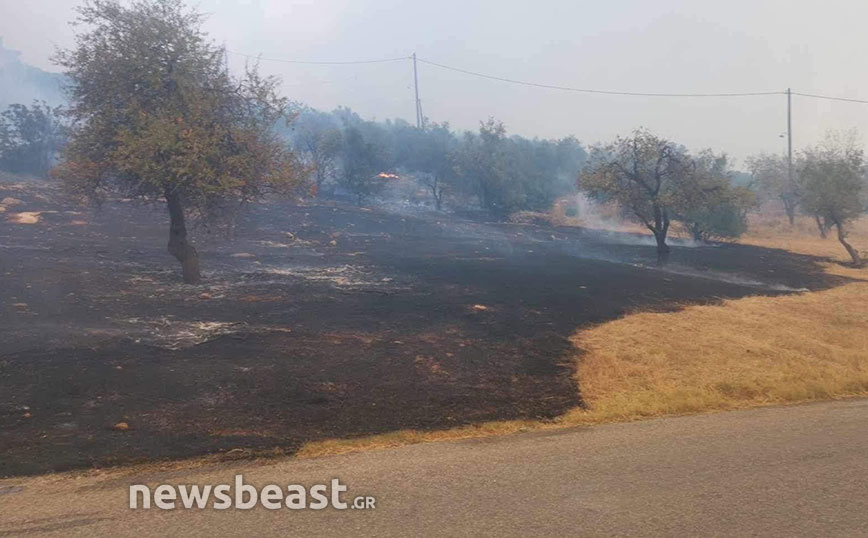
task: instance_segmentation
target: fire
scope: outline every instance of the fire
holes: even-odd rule
[[[382,172],[380,173],[379,173],[377,177],[381,179],[399,179],[399,176],[396,174]]]

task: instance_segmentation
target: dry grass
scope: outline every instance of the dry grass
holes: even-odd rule
[[[409,430],[403,430],[377,435],[345,439],[336,439],[307,443],[295,455],[300,458],[307,458],[347,453],[364,450],[389,448],[427,442],[457,440],[507,434],[538,429],[545,427],[545,423],[528,420],[517,420],[513,421],[495,421],[444,430],[427,431]]]
[[[821,238],[814,220],[808,217],[801,216],[797,217],[794,226],[790,226],[782,212],[764,209],[763,213],[751,215],[749,219],[749,231],[738,241],[742,243],[786,250],[797,253],[831,258],[840,261],[849,261],[849,257],[841,244],[837,240],[833,230],[825,240]],[[848,241],[860,252],[868,252],[868,217],[864,217],[848,226]]]
[[[601,420],[623,420],[644,417],[868,394],[868,282],[857,282],[826,291],[781,297],[754,297],[727,301],[717,306],[692,306],[675,313],[644,313],[636,314],[578,333],[574,338],[575,345],[585,351],[579,360],[578,377],[590,414]]]
[[[572,339],[577,351],[577,382],[587,409],[574,409],[554,422],[504,421],[433,432],[403,431],[357,439],[335,440],[307,444],[298,454],[301,458],[426,442],[498,435],[533,429],[550,428],[639,419],[649,417],[868,395],[868,270],[854,270],[830,262],[828,271],[858,280],[826,291],[775,297],[751,297],[727,301],[715,306],[690,306],[673,313],[636,313],[576,333]],[[846,261],[846,252],[834,238],[820,239],[812,219],[800,218],[792,229],[781,215],[752,217],[752,231],[742,240],[746,243]],[[868,246],[868,218],[853,225],[850,239],[859,249]]]
[[[573,340],[580,353],[577,378],[589,411],[573,411],[566,419],[584,417],[604,421],[812,400],[868,394],[868,271],[849,269],[830,262],[828,271],[861,280],[830,290],[777,297],[752,297],[726,301],[716,306],[691,306],[675,313],[638,313],[577,333]],[[813,220],[800,217],[792,228],[783,215],[764,213],[751,219],[751,230],[742,242],[759,246],[782,249],[844,261],[849,257],[835,238],[821,239]],[[868,218],[853,224],[849,238],[856,246],[868,245]]]

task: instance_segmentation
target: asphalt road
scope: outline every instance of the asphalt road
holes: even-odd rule
[[[39,535],[78,536],[574,536],[868,536],[868,400],[848,401],[763,409],[556,431],[538,432],[478,440],[430,444],[318,459],[261,463],[236,463],[180,470],[121,469],[86,475],[78,474],[0,480],[0,536]],[[231,483],[237,472],[250,484],[310,484],[338,478],[350,488],[346,496],[375,495],[375,510],[234,510],[192,509],[132,511],[127,507],[129,483],[210,484]]]

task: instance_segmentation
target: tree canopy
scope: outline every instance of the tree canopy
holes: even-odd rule
[[[0,114],[0,169],[16,173],[27,173],[45,177],[53,165],[57,154],[64,144],[67,130],[62,113],[62,107],[52,107],[43,102],[35,102],[30,106],[19,104],[12,104]]]
[[[203,15],[185,8],[180,0],[137,0],[126,6],[114,0],[91,0],[78,9],[78,24],[85,29],[77,34],[75,48],[58,53],[57,62],[66,68],[74,126],[60,174],[81,194],[98,198],[112,191],[167,204],[171,219],[169,250],[183,265],[185,282],[199,281],[198,254],[187,238],[185,215],[207,216],[211,208],[249,201],[272,189],[295,189],[305,180],[304,170],[273,128],[278,119],[286,117],[287,101],[277,94],[277,79],[260,76],[254,65],[239,79],[232,78],[223,65],[223,51],[210,42],[202,29]]]
[[[666,241],[672,222],[679,221],[698,239],[738,237],[746,228],[746,212],[753,202],[753,197],[746,187],[736,187],[732,185],[726,157],[707,150],[692,156],[684,147],[639,128],[629,137],[618,137],[611,143],[593,147],[589,161],[579,178],[578,187],[597,201],[613,202],[619,206],[625,215],[637,220],[654,234],[657,243],[658,261],[665,262],[669,249]]]
[[[802,190],[799,176],[795,174],[790,177],[789,166],[786,156],[763,153],[748,158],[746,164],[752,175],[757,190],[762,200],[778,200],[782,204],[791,225],[795,224],[795,216],[799,206],[802,194]]]
[[[799,173],[803,184],[804,192],[802,203],[804,209],[821,218],[828,225],[836,228],[839,241],[844,246],[856,266],[862,265],[861,257],[857,250],[847,242],[847,225],[866,211],[863,193],[866,188],[864,151],[857,147],[852,137],[833,136],[829,135],[824,143],[803,151]]]
[[[673,210],[675,217],[697,241],[722,240],[735,239],[747,231],[747,212],[755,206],[756,200],[755,194],[748,186],[734,184],[733,173],[730,169],[726,155],[718,155],[708,149],[690,157],[688,169],[676,192]]]
[[[658,256],[664,257],[670,251],[666,241],[672,218],[672,209],[678,199],[678,190],[687,170],[687,156],[684,150],[672,142],[654,135],[646,130],[638,129],[629,138],[619,137],[610,144],[593,146],[588,165],[579,177],[579,187],[597,200],[615,202],[626,214],[635,218],[654,234],[657,244]]]

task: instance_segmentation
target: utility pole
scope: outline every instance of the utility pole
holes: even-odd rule
[[[792,93],[790,87],[787,90],[787,125],[788,159],[788,177],[790,189],[792,190],[794,186],[793,173],[792,146],[792,116],[791,112],[792,106]]]
[[[420,130],[423,126],[423,119],[421,103],[419,96],[418,80],[417,67],[416,54],[415,51],[412,55],[414,76],[415,97],[416,111],[416,125]]]

